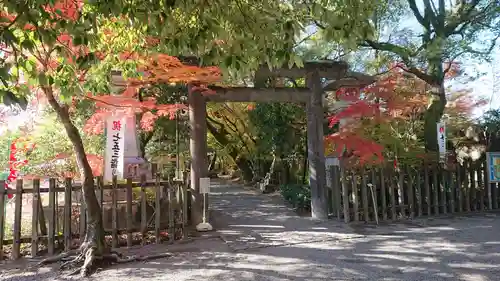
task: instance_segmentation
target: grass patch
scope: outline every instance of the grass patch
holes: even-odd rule
[[[286,184],[280,186],[280,192],[284,199],[289,202],[292,206],[298,210],[302,210],[309,211],[311,210],[311,192],[309,186],[297,184]]]

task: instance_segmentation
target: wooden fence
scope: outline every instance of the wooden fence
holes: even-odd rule
[[[22,255],[21,244],[26,243],[31,243],[31,257],[37,256],[42,251],[51,254],[63,249],[68,250],[77,246],[84,239],[86,228],[86,209],[83,199],[80,185],[74,183],[72,179],[66,179],[64,183],[58,184],[55,179],[48,180],[48,188],[41,187],[39,178],[32,181],[32,188],[25,188],[26,183],[19,179],[14,190],[5,190],[0,187],[0,262],[4,257],[4,246],[11,246],[11,259],[17,259]],[[123,245],[130,246],[137,242],[134,238],[140,238],[139,243],[144,244],[147,240],[161,243],[163,239],[172,242],[176,239],[183,239],[187,237],[186,228],[189,222],[190,197],[189,190],[184,181],[160,181],[159,176],[153,181],[147,182],[144,176],[141,181],[135,182],[131,179],[127,179],[125,183],[120,183],[114,180],[112,184],[104,185],[101,177],[95,179],[95,191],[103,213],[103,221],[106,235],[111,247],[115,248]],[[5,208],[7,203],[5,194],[13,194],[14,215],[13,226],[11,230],[12,238],[7,239]],[[23,220],[22,216],[26,208],[31,208],[31,221]],[[28,226],[24,224],[31,224],[31,236],[23,236],[21,230]],[[48,206],[43,206],[42,195],[48,194]],[[32,198],[30,206],[23,202],[23,196]],[[59,194],[64,196],[63,202],[59,202]],[[0,186],[4,185],[4,181],[0,181]]]
[[[329,208],[333,216],[347,223],[362,221],[368,222],[407,219],[412,219],[417,217],[491,210],[499,208],[499,186],[495,184],[487,185],[486,163],[476,165],[465,163],[464,166],[457,165],[451,170],[445,169],[439,164],[425,165],[419,168],[405,167],[397,171],[393,168],[385,168],[347,169],[337,166],[332,166],[328,172],[332,180],[329,192]]]

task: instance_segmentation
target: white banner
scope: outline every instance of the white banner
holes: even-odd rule
[[[444,158],[446,154],[446,130],[445,123],[443,122],[438,122],[437,125],[437,136],[438,148],[440,155],[441,158]]]
[[[126,124],[126,118],[122,115],[117,116],[112,116],[107,119],[106,124],[106,148],[105,152],[104,175],[104,181],[107,182],[112,181],[112,177],[116,175],[118,180],[123,179],[124,167],[125,138]]]

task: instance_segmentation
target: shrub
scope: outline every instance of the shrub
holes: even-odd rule
[[[284,199],[292,204],[294,208],[301,210],[305,210],[310,211],[311,197],[310,187],[302,185],[296,184],[286,184],[280,186],[280,192]]]

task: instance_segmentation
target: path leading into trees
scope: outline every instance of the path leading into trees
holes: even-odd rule
[[[259,194],[242,186],[219,184],[213,187],[211,198],[213,209],[212,215],[221,238],[216,237],[174,247],[152,245],[138,250],[142,252],[173,251],[174,257],[143,263],[119,265],[95,274],[92,279],[104,281],[180,280],[236,281],[333,280],[399,280],[416,281],[420,280],[473,281],[500,280],[500,215],[479,215],[472,217],[458,217],[451,219],[417,220],[412,223],[374,227],[347,227],[336,221],[317,222],[296,215],[282,203],[279,197]],[[66,277],[56,277],[49,267],[36,271],[12,271],[9,276],[1,274],[2,270],[0,265],[0,280],[70,280]]]

